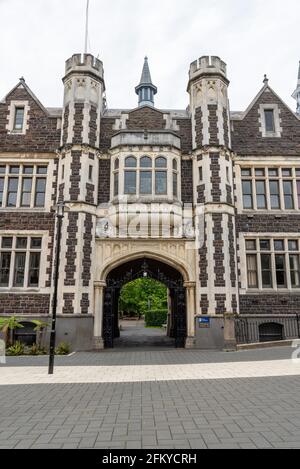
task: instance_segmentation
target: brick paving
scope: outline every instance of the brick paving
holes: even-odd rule
[[[77,354],[70,357],[61,358],[57,371],[79,372],[83,366],[94,372],[101,366],[117,368],[122,372],[122,367],[136,368],[143,365],[151,370],[162,363],[167,373],[169,368],[179,363],[189,373],[190,365],[203,366],[221,372],[222,364],[230,366],[231,377],[187,379],[183,376],[168,381],[162,378],[155,381],[35,384],[5,385],[0,386],[0,448],[86,448],[129,449],[134,448],[156,449],[247,448],[300,448],[300,365],[294,365],[298,371],[293,375],[284,376],[284,367],[290,367],[291,348],[247,351],[230,354],[194,351],[152,351],[150,359],[142,362],[149,352],[114,351],[97,354]],[[235,366],[254,369],[265,366],[279,370],[277,376],[259,377],[233,377]],[[0,366],[0,381],[3,385],[5,370],[12,369],[18,374],[23,368],[17,365],[18,360],[27,365],[34,362],[34,358],[21,359],[9,359],[7,366]],[[27,375],[40,370],[29,366],[26,370]]]

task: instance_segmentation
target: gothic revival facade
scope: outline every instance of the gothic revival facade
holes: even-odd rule
[[[157,89],[153,84],[146,58],[140,83],[136,88],[138,107],[134,109],[109,109],[106,104],[103,63],[89,54],[72,56],[66,63],[63,108],[45,108],[22,78],[13,90],[0,102],[0,316],[13,315],[24,318],[50,318],[53,289],[54,262],[58,235],[61,242],[59,277],[57,334],[59,340],[70,341],[75,349],[110,348],[118,334],[118,296],[124,283],[141,276],[151,276],[166,284],[169,292],[169,332],[178,347],[221,348],[224,342],[224,319],[227,315],[237,317],[236,326],[251,327],[251,341],[256,342],[271,334],[287,338],[298,336],[290,327],[291,319],[300,314],[300,69],[297,88],[293,95],[297,102],[297,113],[293,112],[270,87],[267,78],[257,96],[245,112],[229,112],[227,65],[217,57],[202,57],[191,64],[188,83],[189,105],[186,110],[163,110],[155,108],[154,99]],[[61,234],[57,233],[55,209],[58,202],[65,202],[65,212]]]

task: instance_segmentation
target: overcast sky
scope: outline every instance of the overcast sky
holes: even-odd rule
[[[153,82],[158,88],[155,105],[161,108],[186,108],[188,101],[186,90],[189,64],[202,55],[219,55],[228,65],[228,76],[230,80],[230,98],[232,110],[244,110],[262,86],[263,74],[267,73],[274,90],[295,110],[295,101],[290,97],[296,86],[298,66],[300,58],[300,36],[299,32],[300,0],[109,0],[90,0],[90,13],[89,50],[104,62],[108,104],[109,108],[129,108],[137,106],[137,98],[133,89],[139,82],[144,56],[148,55]],[[84,42],[85,14],[86,0],[0,0],[0,100],[16,84],[20,76],[24,76],[27,83],[45,106],[61,106],[63,90],[61,81],[64,71],[64,61],[74,53],[83,52]]]

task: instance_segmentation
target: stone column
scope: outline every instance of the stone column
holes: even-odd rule
[[[195,298],[195,294],[196,282],[184,282],[184,286],[186,289],[186,300],[187,322],[187,330],[186,349],[194,348],[195,344],[195,317],[196,313]]]
[[[103,281],[95,282],[94,287],[94,346],[96,350],[100,350],[104,349],[104,341],[102,336],[103,334],[103,302],[104,288],[106,287],[106,283]]]
[[[236,351],[237,349],[237,345],[235,331],[235,317],[237,316],[231,313],[227,313],[225,314],[224,315],[224,351],[229,352]]]

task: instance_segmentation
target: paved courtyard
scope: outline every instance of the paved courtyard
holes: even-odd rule
[[[148,349],[117,349],[100,353],[77,353],[69,357],[57,357],[54,377],[47,376],[47,357],[17,358],[7,358],[7,365],[0,365],[0,448],[150,448],[172,449],[177,448],[300,448],[300,364],[291,360],[292,348],[283,348],[247,351],[232,353],[177,350],[165,347]]]

